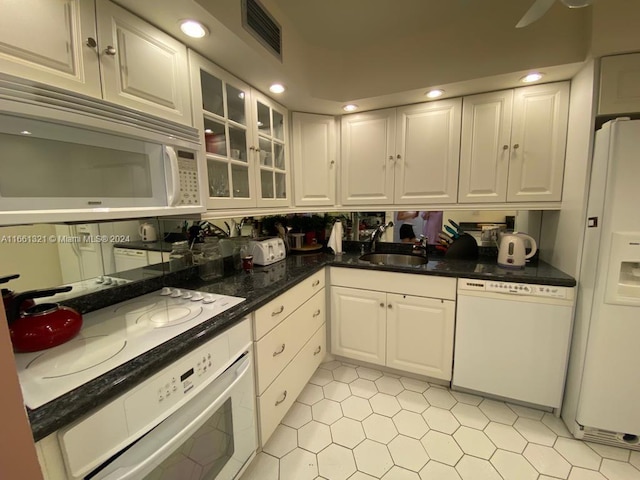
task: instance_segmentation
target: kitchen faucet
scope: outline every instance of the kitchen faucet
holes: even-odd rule
[[[412,252],[413,254],[417,254],[422,256],[427,257],[427,250],[428,238],[423,235],[419,235],[421,236],[417,239],[412,248]]]
[[[376,242],[384,232],[387,228],[391,227],[394,225],[392,221],[390,221],[385,225],[381,225],[377,227],[371,235],[369,240],[370,246],[370,252],[374,252],[375,250],[375,244]]]

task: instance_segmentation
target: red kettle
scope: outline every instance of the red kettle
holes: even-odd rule
[[[69,292],[73,287],[68,286],[45,290],[35,290],[22,293],[15,296],[12,306],[8,311],[8,317],[10,336],[15,352],[32,352],[47,349],[62,344],[73,338],[80,330],[82,326],[82,315],[70,307],[61,306],[56,303],[43,303],[34,305],[21,311],[20,306],[24,300],[51,296],[58,293]]]
[[[3,304],[8,316],[9,314],[8,312],[11,307],[15,298],[16,294],[15,292],[7,288],[1,288]],[[21,276],[18,274],[14,274],[8,276],[0,277],[0,285],[8,282],[11,280],[19,278]],[[21,309],[23,310],[36,304],[32,299],[26,299],[22,302]]]

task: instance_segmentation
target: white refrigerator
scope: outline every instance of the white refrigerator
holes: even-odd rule
[[[580,276],[580,287],[575,319],[573,344],[562,416],[572,432],[578,438],[640,450],[640,179],[640,120],[616,119],[605,124],[596,132],[596,136]]]

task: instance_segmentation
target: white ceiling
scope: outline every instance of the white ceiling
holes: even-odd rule
[[[569,79],[578,71],[589,51],[592,7],[573,11],[557,2],[541,20],[523,29],[513,28],[534,0],[260,0],[281,25],[283,34],[283,62],[278,61],[241,26],[241,0],[157,0],[150,2],[135,0],[117,0],[120,4],[171,34],[264,93],[273,81],[287,85],[287,91],[276,99],[292,110],[339,114],[344,103],[355,102],[364,110],[425,101],[424,92],[431,87],[444,88],[448,97],[517,86],[519,78],[530,70],[540,70],[546,72],[545,81]],[[178,19],[197,18],[208,26],[212,34],[200,40],[187,39],[178,29]]]

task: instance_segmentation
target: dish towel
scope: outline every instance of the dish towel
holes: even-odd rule
[[[342,246],[343,228],[341,223],[339,220],[334,223],[327,246],[333,250],[335,254],[342,254]]]

